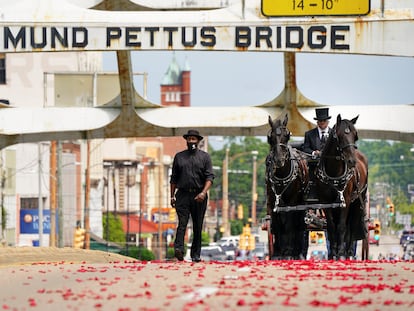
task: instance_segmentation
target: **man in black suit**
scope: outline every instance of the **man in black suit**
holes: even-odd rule
[[[330,130],[329,126],[329,120],[332,118],[329,115],[329,108],[315,108],[316,113],[316,117],[313,119],[317,121],[317,127],[310,130],[305,133],[303,148],[303,151],[312,155],[313,158],[318,158],[319,156],[325,141],[329,134]]]
[[[331,117],[329,114],[329,108],[315,108],[316,116],[313,120],[317,120],[317,127],[310,130],[305,133],[304,141],[302,151],[309,154],[312,158],[308,161],[309,171],[309,175],[310,182],[307,191],[307,200],[312,201],[317,200],[313,185],[315,180],[315,170],[321,151],[328,136],[330,131],[329,125],[329,121]]]

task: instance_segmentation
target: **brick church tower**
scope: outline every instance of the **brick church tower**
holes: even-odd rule
[[[171,62],[162,80],[161,85],[161,106],[178,106],[189,107],[191,104],[190,96],[191,94],[191,73],[187,59],[183,70],[182,71],[176,60],[175,53]]]

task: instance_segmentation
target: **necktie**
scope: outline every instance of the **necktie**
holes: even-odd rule
[[[324,143],[325,143],[326,138],[325,137],[325,133],[323,130],[321,133],[321,142]]]

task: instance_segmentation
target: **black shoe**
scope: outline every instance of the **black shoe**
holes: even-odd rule
[[[192,262],[201,262],[201,258],[199,257],[194,257],[196,258],[192,258]]]
[[[183,253],[181,250],[177,249],[175,249],[175,258],[176,256],[177,260],[182,261],[184,260]]]

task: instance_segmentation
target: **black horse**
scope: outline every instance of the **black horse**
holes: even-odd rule
[[[330,259],[346,259],[354,256],[354,246],[357,240],[365,239],[367,235],[365,223],[365,208],[368,178],[368,162],[366,157],[357,149],[356,142],[358,139],[358,134],[355,126],[358,116],[350,120],[342,119],[339,114],[331,134],[328,138],[322,151],[320,160],[316,169],[316,188],[319,200],[321,204],[334,203],[340,203],[341,207],[337,208],[327,208],[324,210],[326,216],[328,237],[330,244]]]
[[[267,214],[271,216],[271,229],[267,228],[271,233],[269,241],[273,245],[269,245],[272,259],[298,259],[302,258],[304,243],[304,232],[306,227],[304,221],[305,211],[297,210],[290,210],[290,208],[303,203],[303,193],[308,181],[309,176],[306,161],[297,150],[288,145],[290,137],[290,132],[287,127],[288,115],[286,114],[283,122],[277,118],[274,122],[269,115],[269,124],[271,128],[268,135],[268,142],[270,146],[270,151],[266,161]]]

